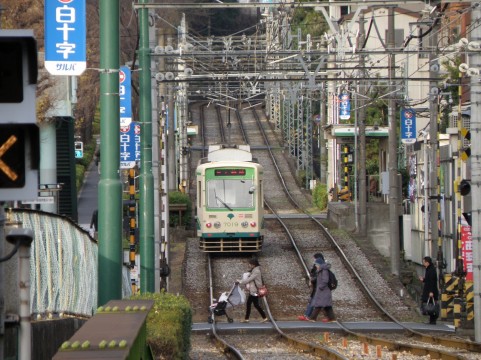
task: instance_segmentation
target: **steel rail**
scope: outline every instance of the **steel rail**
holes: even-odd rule
[[[236,359],[243,360],[245,359],[239,350],[235,347],[224,340],[221,336],[217,334],[216,328],[216,324],[214,314],[212,314],[213,321],[211,325],[212,334],[214,335],[216,345],[220,348],[225,355],[233,355]],[[213,278],[212,271],[211,255],[208,253],[208,270],[209,284],[210,300],[210,304],[212,304],[214,300]]]
[[[446,338],[437,337],[420,333],[415,331],[404,325],[388,312],[377,300],[345,254],[337,242],[332,236],[325,226],[309,212],[301,208],[291,195],[284,181],[282,181],[285,191],[293,203],[304,213],[319,225],[321,229],[334,247],[344,264],[357,280],[360,285],[363,292],[382,314],[403,328],[412,336],[416,336],[419,340],[448,347],[452,347],[457,344],[456,348],[467,349],[464,344],[473,345],[477,343],[462,341],[444,341]],[[408,344],[400,342],[383,339],[354,332],[350,330],[338,321],[339,326],[347,333],[372,344],[385,346],[391,350],[404,350],[417,355],[430,355],[434,358],[450,359],[466,359],[464,356],[435,348],[431,348],[413,344]],[[253,109],[258,125],[271,155],[270,146],[259,118],[255,109]],[[309,273],[307,266],[302,259],[305,272]],[[282,219],[276,214],[279,221],[283,223]],[[282,177],[280,171],[278,171],[278,177]],[[294,247],[299,255],[297,246]],[[473,351],[478,351],[472,346]],[[276,164],[276,168],[279,169]]]
[[[263,297],[263,302],[270,320],[277,333],[280,335],[282,340],[289,345],[304,353],[307,353],[319,356],[323,359],[342,360],[347,360],[349,358],[338,352],[326,346],[314,344],[296,339],[286,334],[280,329],[271,312],[266,297]],[[248,143],[248,139],[240,113],[236,110],[236,114],[245,144]],[[292,244],[296,250],[298,257],[303,264],[305,268],[307,268],[300,252],[294,240]],[[285,226],[284,228],[289,234],[290,238],[293,239],[293,237]],[[276,216],[280,219],[277,213],[273,212]],[[276,164],[275,164],[279,173],[280,171]],[[308,270],[306,274],[309,274]]]

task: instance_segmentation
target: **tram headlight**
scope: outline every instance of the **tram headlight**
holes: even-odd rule
[[[253,222],[250,222],[250,226],[252,227],[256,227],[256,225],[257,225],[255,221],[251,221]]]
[[[221,223],[218,221],[214,223],[214,228],[219,229],[221,227]]]
[[[244,228],[248,227],[249,225],[250,224],[246,221],[242,221],[244,222],[241,222],[241,226]]]
[[[211,228],[212,226],[212,224],[210,223],[206,223],[206,225],[204,225],[208,228]]]

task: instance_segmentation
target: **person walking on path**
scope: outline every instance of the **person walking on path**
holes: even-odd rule
[[[438,278],[436,270],[431,257],[427,256],[423,258],[423,265],[425,268],[425,277],[419,277],[419,280],[424,284],[422,293],[421,300],[423,304],[428,302],[428,300],[437,303],[439,297],[438,282]],[[435,325],[438,317],[440,313],[429,314],[429,324]]]
[[[323,310],[326,316],[322,319],[322,322],[326,322],[335,321],[335,317],[333,309],[332,294],[331,290],[328,285],[329,281],[329,271],[331,265],[327,263],[320,263],[319,259],[316,260],[317,274],[317,279],[316,290],[313,298],[311,304],[314,308],[311,314],[310,319],[311,322],[315,322],[319,313]]]
[[[91,229],[93,233],[92,236],[95,238],[97,238],[98,226],[98,211],[99,210],[95,209],[92,214],[92,216],[90,224],[90,229]]]
[[[298,320],[307,321],[309,321],[311,315],[314,308],[311,304],[313,298],[315,294],[317,281],[317,270],[316,263],[322,264],[326,262],[325,261],[324,256],[320,253],[315,253],[314,256],[315,262],[312,267],[310,271],[310,282],[309,287],[310,285],[311,291],[310,297],[305,311],[303,315],[299,316],[298,315]]]
[[[259,303],[258,288],[263,285],[259,261],[254,258],[249,260],[250,275],[244,279],[236,281],[236,284],[246,285],[246,289],[249,293],[246,303],[246,311],[244,320],[241,322],[249,322],[251,311],[252,304],[257,309],[263,320],[260,322],[266,322],[269,320],[266,315]]]

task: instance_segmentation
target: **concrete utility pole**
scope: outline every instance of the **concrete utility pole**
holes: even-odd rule
[[[439,93],[437,77],[439,73],[432,70],[437,57],[437,47],[439,26],[436,19],[431,19],[433,22],[433,28],[429,36],[429,43],[431,52],[429,57],[430,61],[430,70],[429,74],[431,79],[429,92],[430,100],[430,126],[429,130],[431,149],[431,161],[428,168],[429,174],[429,193],[430,197],[429,206],[430,225],[429,252],[425,255],[435,258],[434,249],[434,240],[438,238],[438,202],[437,198],[438,194],[438,164],[438,99]],[[435,10],[434,14],[438,14]]]
[[[481,342],[481,285],[480,281],[481,271],[481,210],[481,190],[480,186],[481,182],[481,101],[481,90],[480,75],[471,76],[471,154],[470,158],[471,162],[472,229],[473,263],[474,307],[475,339],[476,342]],[[469,53],[470,62],[469,60],[470,67],[481,69],[481,55],[479,51]],[[472,12],[472,24],[478,24],[481,18],[481,6],[474,6]],[[479,26],[474,26],[471,35],[471,41],[481,42],[481,30]]]
[[[153,185],[152,162],[152,105],[151,100],[152,92],[151,88],[152,84],[150,67],[151,61],[149,43],[149,18],[148,9],[144,8],[139,10],[139,26],[140,30],[139,51],[139,59],[140,73],[139,80],[140,106],[139,113],[141,129],[140,139],[141,145],[141,165],[139,179],[139,192],[140,196],[139,213],[140,266],[140,272],[141,292],[155,292],[155,269],[154,260],[155,256],[154,245],[154,202]],[[148,0],[141,0],[140,3],[148,3]]]
[[[366,87],[364,80],[360,80],[359,83],[358,109],[359,119],[359,198],[359,223],[358,231],[359,235],[364,236],[366,235],[367,223],[367,215],[366,168],[366,109],[365,105]],[[361,50],[365,40],[364,15],[362,10],[359,15],[359,40],[358,49]],[[359,66],[361,70],[362,77],[364,77],[365,71],[365,56],[361,54]]]
[[[174,99],[174,90],[172,85],[168,85],[168,124],[167,129],[168,133],[167,138],[167,145],[168,167],[167,165],[168,173],[168,192],[176,191],[178,190],[177,183],[177,175],[176,154],[175,134],[174,113],[175,104]]]
[[[101,68],[100,81],[101,149],[102,166],[98,190],[98,201],[99,205],[98,218],[99,227],[98,232],[99,237],[98,254],[98,304],[103,305],[111,300],[121,299],[122,295],[122,187],[119,170],[120,164],[120,129],[119,86],[119,50],[120,46],[119,33],[119,21],[120,15],[119,0],[100,0],[100,64]]]
[[[398,276],[400,272],[400,252],[399,229],[398,200],[399,184],[398,186],[397,141],[396,106],[394,94],[390,96],[388,108],[389,136],[389,201],[390,223],[390,238],[391,260],[391,273]],[[389,72],[388,77],[391,79],[395,77],[395,60],[394,51],[395,44],[394,29],[394,6],[388,7],[388,24],[387,47],[392,52],[389,56]],[[393,80],[389,80],[392,87],[390,91],[394,88],[395,84]]]

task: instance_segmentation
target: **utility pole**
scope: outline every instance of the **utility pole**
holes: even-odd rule
[[[480,267],[481,263],[481,190],[480,186],[481,182],[481,126],[480,122],[481,114],[481,90],[480,75],[471,76],[471,144],[471,154],[470,158],[471,162],[472,225],[473,267],[474,301],[474,309],[475,341],[481,343],[481,286],[480,279],[481,271]],[[481,70],[481,53],[478,51],[469,53],[470,62],[470,66]],[[481,18],[481,7],[475,6],[472,11],[472,24],[478,24]],[[479,43],[481,40],[481,30],[478,26],[474,26],[471,35],[471,40]]]
[[[140,288],[142,293],[148,292],[155,293],[155,269],[154,258],[156,258],[154,248],[154,202],[153,185],[152,162],[152,105],[151,98],[152,94],[151,85],[151,61],[149,43],[149,19],[148,8],[139,9],[139,27],[140,31],[139,50],[139,63],[140,69],[139,82],[140,104],[139,114],[141,129],[140,137],[141,149],[141,165],[139,177],[139,230],[140,252],[140,278],[141,284]],[[148,0],[141,0],[140,3],[148,3]]]
[[[358,231],[359,235],[364,236],[366,235],[367,223],[367,213],[366,178],[366,111],[365,102],[366,91],[365,80],[360,80],[359,83],[358,110],[359,116],[359,189],[359,195],[358,199],[359,203],[359,223]],[[364,17],[364,13],[362,10],[359,15],[359,40],[358,49],[362,50],[361,48],[364,44],[365,38]],[[361,77],[365,77],[365,59],[364,55],[360,55],[360,62],[359,64]]]
[[[99,227],[98,232],[99,239],[98,252],[98,304],[103,305],[111,300],[121,299],[122,295],[122,187],[120,179],[120,140],[119,75],[119,50],[120,46],[119,33],[119,19],[120,13],[119,0],[100,0],[100,65],[101,69],[100,78],[101,151],[102,165],[98,190],[98,201],[99,205],[98,220]]]
[[[390,238],[391,260],[391,273],[398,276],[400,272],[400,253],[399,230],[398,199],[398,193],[399,189],[398,180],[397,147],[397,141],[396,106],[394,94],[389,97],[388,111],[389,133],[389,201],[390,225]],[[387,47],[391,52],[389,55],[389,65],[388,78],[393,79],[395,76],[395,56],[393,51],[395,46],[394,27],[394,5],[388,8],[388,24]],[[395,88],[395,84],[393,80],[390,80],[391,90]]]
[[[429,193],[430,197],[429,206],[430,225],[429,252],[426,256],[434,257],[434,240],[438,238],[439,231],[438,226],[438,184],[439,180],[438,175],[438,128],[438,101],[439,93],[437,77],[439,72],[433,70],[438,54],[437,44],[438,40],[439,22],[434,19],[430,19],[433,21],[432,30],[429,36],[430,53],[429,57],[430,61],[430,70],[429,74],[431,79],[429,85],[430,115],[430,123],[429,132],[431,148],[431,160],[429,168]],[[437,10],[433,14],[437,15]],[[442,262],[442,259],[437,258]]]

